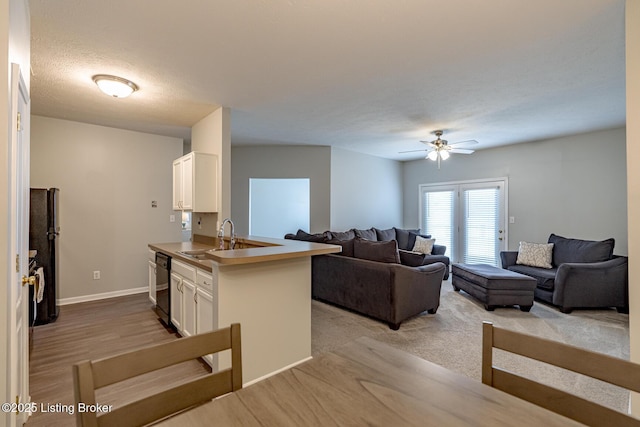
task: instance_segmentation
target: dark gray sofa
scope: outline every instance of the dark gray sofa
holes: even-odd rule
[[[312,298],[343,307],[388,323],[391,329],[397,330],[402,321],[425,311],[435,314],[439,306],[440,290],[446,266],[439,262],[417,267],[411,267],[396,263],[388,263],[330,254],[312,257]]]
[[[343,247],[342,255],[353,256],[351,242],[356,238],[379,242],[396,240],[401,259],[401,264],[414,267],[439,262],[446,265],[444,280],[448,280],[450,268],[450,260],[445,254],[447,246],[434,244],[431,254],[423,254],[412,252],[417,235],[426,238],[430,238],[430,235],[421,235],[419,229],[402,229],[394,227],[389,229],[383,230],[375,228],[365,229],[352,229],[340,232],[334,231],[326,231],[322,233],[311,234],[307,233],[302,230],[298,230],[294,235],[290,233],[284,236],[287,239],[292,239],[323,243],[337,244]]]
[[[553,261],[550,269],[517,264],[518,251],[506,251],[501,253],[501,260],[503,268],[533,277],[538,282],[533,294],[536,298],[559,307],[563,313],[569,313],[575,308],[595,308],[614,307],[620,312],[628,313],[628,257],[613,255],[614,239],[595,241],[565,238],[551,233],[547,243],[553,243]]]
[[[287,234],[285,238],[335,244],[342,246],[342,253],[336,254],[314,256],[312,260],[312,298],[340,306],[388,323],[391,329],[397,330],[403,320],[426,311],[434,315],[439,306],[440,291],[443,278],[448,272],[449,258],[443,255],[427,255],[399,249],[400,244],[406,248],[411,242],[412,237],[407,229],[396,234],[396,229],[383,230],[379,240],[376,229],[362,230],[351,230],[344,232],[329,232],[310,234],[300,230],[295,234]],[[446,248],[442,246],[436,250],[444,252]],[[400,242],[394,238],[399,236]]]

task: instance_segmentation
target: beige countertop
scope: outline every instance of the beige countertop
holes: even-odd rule
[[[148,245],[150,249],[170,255],[171,257],[211,272],[213,262],[223,265],[237,265],[271,261],[340,252],[341,246],[300,241],[294,240],[248,236],[237,238],[237,246],[253,246],[240,249],[228,250],[219,250],[207,252],[206,259],[198,259],[178,253],[180,251],[203,250],[213,250],[217,248],[213,241],[204,243],[192,242],[152,243]]]

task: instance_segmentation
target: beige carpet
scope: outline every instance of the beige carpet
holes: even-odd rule
[[[371,337],[480,381],[481,375],[481,327],[483,320],[492,321],[494,325],[570,344],[624,359],[629,359],[629,338],[628,315],[617,313],[614,309],[596,310],[575,310],[570,314],[564,314],[550,306],[536,302],[529,313],[521,312],[517,307],[499,308],[492,312],[486,311],[480,303],[464,292],[455,293],[448,281],[443,283],[440,305],[436,315],[423,314],[404,322],[398,331],[393,331],[384,323],[317,301],[312,302],[312,354],[316,355],[335,348],[361,336]],[[601,403],[620,411],[627,412],[629,395],[627,391],[586,377],[496,350],[494,360],[498,364],[528,377]]]

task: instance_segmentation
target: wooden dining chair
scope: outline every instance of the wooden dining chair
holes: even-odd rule
[[[499,349],[553,365],[640,393],[640,365],[621,359],[541,338],[493,326],[491,322],[483,322],[482,373],[482,382],[496,388],[589,426],[640,426],[640,420],[629,415],[558,389],[534,381],[494,366],[493,361],[493,348]]]
[[[178,339],[170,342],[151,346],[98,360],[81,362],[73,366],[74,387],[76,407],[96,404],[95,390],[140,375],[210,354],[231,349],[231,368],[208,374],[191,381],[124,405],[99,415],[94,412],[81,412],[76,409],[78,426],[141,426],[175,413],[192,406],[203,403],[219,396],[242,388],[241,329],[237,323],[215,331]]]

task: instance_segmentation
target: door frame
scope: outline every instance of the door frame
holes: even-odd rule
[[[418,190],[419,227],[423,232],[425,229],[423,210],[424,202],[423,204],[422,196],[425,190],[430,188],[437,189],[435,188],[447,189],[458,188],[462,186],[478,186],[486,183],[503,182],[504,213],[502,230],[504,230],[501,250],[506,250],[508,246],[509,220],[508,177],[496,177],[494,178],[454,181],[425,184],[420,184]],[[459,262],[460,248],[463,232],[459,230],[454,230],[453,237],[455,239],[456,249],[455,253],[450,253],[451,263]],[[463,210],[459,205],[461,201],[461,195],[458,193],[454,217],[455,224],[459,227],[461,223],[461,216]]]

